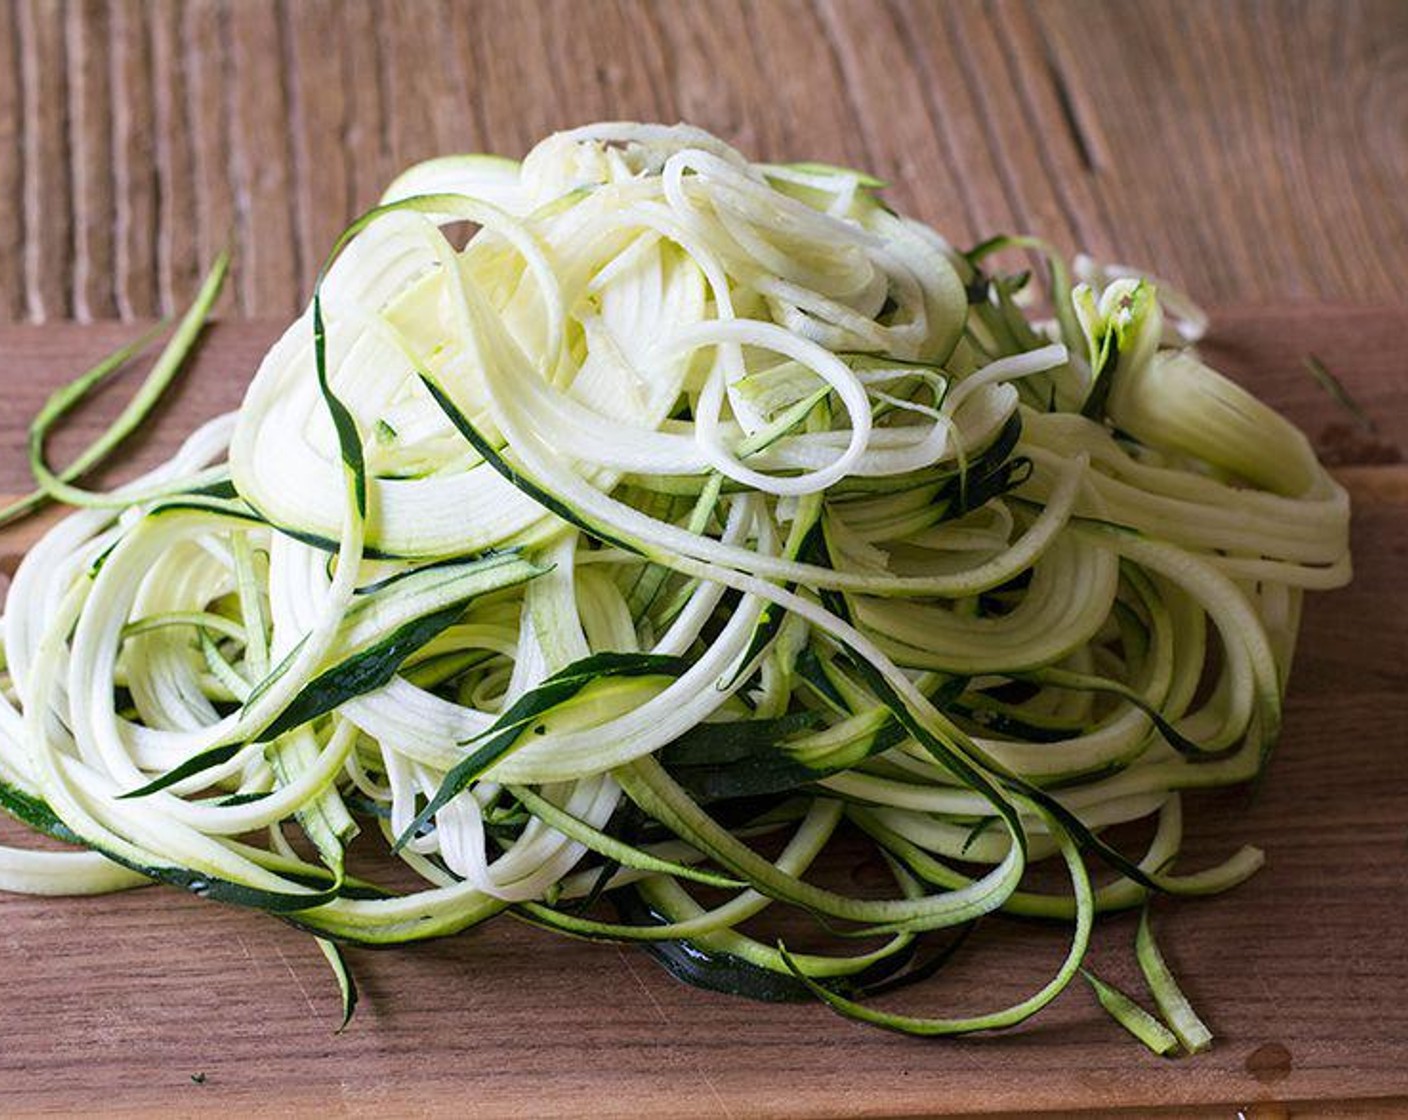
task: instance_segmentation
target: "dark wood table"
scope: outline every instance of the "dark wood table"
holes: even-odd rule
[[[232,243],[237,271],[191,378],[126,457],[125,471],[158,457],[198,418],[235,404],[262,350],[301,302],[334,235],[406,162],[445,151],[487,149],[518,155],[549,129],[600,118],[690,119],[762,158],[812,158],[864,166],[891,181],[890,198],[963,244],[997,231],[1039,231],[1062,247],[1148,266],[1214,307],[1213,359],[1302,424],[1354,494],[1356,583],[1309,605],[1282,746],[1257,797],[1234,791],[1193,805],[1193,851],[1211,856],[1247,841],[1267,849],[1267,869],[1228,897],[1161,909],[1167,952],[1220,1038],[1211,1054],[1174,1063],[1146,1056],[1076,988],[1027,1029],[988,1039],[928,1044],[865,1031],[816,1007],[758,1005],[683,989],[634,951],[568,942],[502,921],[453,940],[399,952],[351,954],[367,998],[352,1028],[334,1037],[336,994],[310,939],[267,919],[152,890],[103,899],[0,899],[0,1112],[154,1113],[804,1116],[1116,1110],[1173,1115],[1400,1114],[1408,1108],[1408,603],[1402,581],[1408,546],[1408,146],[1408,2],[991,3],[609,2],[524,3],[0,0],[0,325],[0,431],[0,495],[24,488],[23,428],[48,391],[148,320],[180,306],[213,253]],[[1035,926],[1003,924],[916,999],[931,1013],[980,1006],[1042,972],[1060,948]],[[1301,368],[1308,351],[1321,355],[1375,420],[1371,433],[1338,410]],[[1117,981],[1130,981],[1126,918],[1101,929],[1094,960]],[[33,526],[0,536],[0,572],[11,569]],[[78,441],[117,406],[108,395],[68,431]]]

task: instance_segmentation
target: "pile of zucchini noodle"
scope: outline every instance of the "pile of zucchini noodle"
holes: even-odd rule
[[[963,251],[886,207],[868,175],[818,164],[754,165],[714,136],[686,126],[598,124],[548,137],[523,160],[453,156],[412,167],[340,238],[308,308],[266,355],[239,411],[206,422],[165,465],[108,493],[77,486],[138,425],[183,364],[226,274],[220,260],[119,423],[65,471],[47,464],[47,430],[151,340],[139,340],[55,396],[31,431],[37,492],[0,515],[10,520],[52,499],[79,507],[33,546],[12,580],[5,609],[0,802],[15,818],[85,851],[3,850],[0,887],[49,894],[114,891],[156,880],[275,914],[316,935],[354,1002],[338,943],[391,944],[447,935],[504,912],[572,936],[644,942],[681,978],[765,999],[815,995],[846,1016],[919,1035],[1011,1027],[1053,1000],[1080,969],[1096,913],[1232,888],[1263,862],[1251,847],[1208,869],[1179,867],[1183,791],[1248,782],[1277,737],[1303,592],[1348,580],[1348,501],[1296,428],[1199,360],[1202,313],[1166,285],[1014,236]],[[1071,948],[1055,974],[1012,1007],[926,1019],[876,1009],[870,995],[934,970],[922,934],[964,928],[995,911],[1068,923]],[[1136,947],[1158,1014],[1088,973],[1100,1002],[1153,1050],[1200,1049],[1209,1039],[1158,955],[1145,912]],[[840,893],[808,879],[829,848],[852,862],[879,853],[892,882],[881,898]],[[826,952],[801,953],[740,928],[769,907],[794,908],[831,935]],[[390,850],[416,875],[416,890],[377,884]],[[1115,848],[1106,831],[1141,820],[1141,852]],[[1041,265],[1039,281],[994,267],[1002,254]],[[1064,867],[1065,889],[1027,874],[1045,859]]]

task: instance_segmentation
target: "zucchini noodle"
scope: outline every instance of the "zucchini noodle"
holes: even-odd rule
[[[0,698],[0,806],[79,851],[0,851],[0,888],[41,893],[103,892],[157,881],[273,913],[317,935],[350,1010],[356,993],[336,943],[390,944],[446,935],[503,912],[582,938],[641,941],[684,980],[764,999],[819,997],[844,1016],[929,1036],[1009,1027],[1038,1012],[1079,974],[1097,913],[1231,888],[1262,863],[1251,847],[1210,868],[1182,868],[1183,791],[1247,782],[1260,774],[1278,731],[1304,591],[1348,580],[1348,499],[1291,424],[1207,366],[1193,348],[1207,321],[1190,299],[1128,268],[1064,259],[1036,238],[995,238],[966,253],[881,204],[871,177],[822,164],[758,165],[698,129],[609,123],[549,136],[520,163],[489,156],[444,157],[412,168],[338,241],[306,312],[267,353],[239,410],[200,427],[166,465],[108,494],[75,484],[134,428],[184,361],[225,275],[222,258],[121,423],[67,469],[45,463],[46,429],[134,353],[129,347],[53,398],[30,442],[38,489],[1,518],[56,500],[80,507],[35,545],[12,579],[3,622],[5,687]],[[921,959],[926,936],[1001,912],[1067,923],[1073,935],[1063,965],[1012,1006],[920,1019],[876,1009],[869,996],[932,971]],[[1146,913],[1137,950],[1169,1026],[1087,972],[1104,1006],[1155,1050],[1202,1049],[1210,1039],[1154,947]],[[741,928],[771,907],[797,909],[832,935],[832,952],[797,953]],[[868,850],[883,856],[893,883],[879,896],[824,887],[814,867]],[[1046,295],[992,265],[1002,252],[1033,255],[1047,270]],[[1054,858],[1070,886],[1035,885],[1029,868]],[[1143,820],[1150,839],[1132,855],[1118,828]]]

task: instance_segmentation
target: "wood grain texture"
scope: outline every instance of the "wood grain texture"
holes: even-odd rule
[[[163,457],[196,420],[235,406],[258,359],[306,294],[334,236],[408,162],[452,150],[521,154],[548,131],[598,118],[685,119],[720,133],[756,158],[815,158],[866,166],[890,181],[889,199],[962,243],[1012,229],[1150,268],[1219,305],[1210,357],[1298,420],[1355,495],[1355,584],[1309,605],[1282,746],[1259,796],[1227,791],[1192,805],[1193,859],[1253,841],[1268,850],[1267,870],[1227,898],[1159,910],[1169,956],[1221,1039],[1212,1055],[1176,1064],[1146,1057],[1077,989],[1032,1025],[1005,1037],[930,1045],[865,1031],[811,1006],[760,1006],[681,988],[634,951],[572,943],[502,921],[447,942],[391,953],[351,953],[366,999],[350,1031],[334,1037],[336,991],[311,940],[273,921],[164,891],[98,900],[0,900],[0,1113],[428,1115],[478,1109],[490,1115],[828,1116],[1126,1109],[1140,1115],[1408,1114],[1408,751],[1408,598],[1400,589],[1408,542],[1408,193],[1408,3],[1389,0],[266,0],[0,0],[0,325],[0,348],[0,495],[24,489],[23,430],[48,391],[154,318],[181,308],[220,248],[233,246],[237,267],[191,376],[101,481],[111,482]],[[908,997],[911,1011],[975,1009],[1015,995],[1060,956],[1056,932],[996,921],[941,979]],[[1369,432],[1327,400],[1301,366],[1317,352],[1376,421]],[[104,392],[55,442],[59,459],[117,412],[130,379]],[[1131,982],[1128,920],[1102,928],[1094,961],[1117,982]],[[43,522],[0,534],[0,585]]]
[[[1265,848],[1269,863],[1253,880],[1225,897],[1158,906],[1165,952],[1220,1039],[1210,1055],[1175,1063],[1148,1057],[1076,987],[1028,1027],[992,1038],[925,1043],[862,1029],[811,1005],[758,1005],[681,987],[635,950],[571,942],[502,920],[447,941],[394,951],[349,953],[366,998],[351,1029],[335,1037],[336,991],[312,940],[272,920],[158,889],[101,899],[0,899],[0,1114],[102,1109],[105,1114],[443,1115],[473,1107],[487,1115],[856,1116],[1126,1109],[1157,1116],[1401,1115],[1408,1106],[1408,859],[1408,751],[1408,600],[1400,586],[1408,542],[1408,369],[1400,340],[1408,334],[1404,308],[1227,308],[1215,314],[1208,355],[1300,423],[1339,467],[1355,498],[1353,586],[1309,600],[1282,741],[1260,792],[1225,791],[1190,801],[1189,867],[1250,842]],[[14,373],[0,402],[0,493],[23,487],[23,427],[46,391],[136,330],[110,325],[0,328],[0,347]],[[892,1004],[933,1014],[993,1006],[1042,978],[1062,952],[1061,930],[994,919],[939,977]],[[120,475],[157,460],[197,421],[238,403],[246,381],[280,324],[224,322],[212,329],[180,390],[125,456]],[[1320,354],[1375,420],[1373,433],[1358,428],[1299,368],[1308,351]],[[1129,917],[1103,922],[1092,958],[1098,969],[1135,989]],[[78,441],[121,405],[116,391],[74,421],[63,438]],[[10,570],[33,528],[0,535],[0,571]],[[871,868],[836,868],[863,883]]]
[[[1214,302],[1273,302],[1295,297],[1380,303],[1408,286],[1408,5],[1398,0],[944,0],[534,0],[356,0],[0,0],[0,194],[12,207],[0,230],[0,321],[141,318],[179,308],[220,246],[234,245],[238,273],[222,308],[248,316],[285,316],[304,298],[335,233],[407,163],[451,150],[492,150],[518,156],[549,130],[600,118],[686,119],[718,132],[758,158],[815,158],[864,165],[892,182],[891,198],[963,244],[1002,230],[1040,232],[1061,246],[1142,264]]]

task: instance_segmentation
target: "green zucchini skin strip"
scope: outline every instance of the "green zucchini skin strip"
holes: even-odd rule
[[[1189,1054],[1199,1053],[1210,1048],[1214,1035],[1196,1013],[1174,978],[1163,957],[1153,936],[1148,904],[1142,910],[1136,937],[1136,956],[1158,1010],[1181,1046]]]
[[[354,978],[347,964],[342,950],[335,942],[320,937],[315,939],[320,949],[329,963],[337,982],[342,1004],[342,1017],[336,1032],[340,1034],[347,1028],[351,1021],[359,1001],[359,992]]]
[[[375,690],[390,681],[407,658],[441,633],[464,614],[464,603],[457,604],[407,623],[358,655],[326,671],[309,683],[276,720],[259,733],[255,741],[267,742],[334,710],[348,699]]]
[[[175,867],[142,864],[85,840],[69,829],[44,801],[10,786],[0,786],[0,808],[12,817],[53,838],[75,844],[82,844],[100,853],[113,862],[144,875],[156,882],[176,887],[203,898],[280,915],[290,914],[322,906],[343,895],[343,884],[338,882],[323,890],[298,894],[269,891]]]
[[[360,880],[345,879],[329,887],[327,873],[309,865],[291,865],[272,857],[266,861],[317,893],[282,895],[166,868],[156,868],[138,863],[88,844],[68,827],[42,799],[5,783],[0,783],[0,810],[39,833],[70,844],[87,846],[102,853],[108,859],[159,882],[179,887],[206,898],[266,911],[281,916],[322,905],[336,897],[371,899],[387,897],[386,892]]]
[[[746,887],[744,882],[724,876],[696,869],[677,862],[653,856],[592,827],[558,808],[526,787],[510,785],[509,790],[532,814],[558,830],[623,866],[671,876],[725,889]]]
[[[811,998],[810,990],[783,969],[767,967],[721,949],[704,946],[693,940],[668,941],[648,940],[641,946],[662,967],[677,979],[696,987],[765,1002],[800,1002]],[[913,958],[913,940],[906,936],[893,938],[888,948],[856,957],[856,962],[824,980],[824,984],[838,989],[853,990],[891,978],[907,965]],[[660,914],[635,892],[625,891],[613,896],[624,917],[636,921],[662,919]]]
[[[588,686],[601,680],[628,677],[679,676],[687,666],[678,658],[644,654],[599,653],[570,665],[549,677],[542,684],[519,699],[480,737],[483,741],[447,774],[439,789],[396,842],[392,851],[398,851],[446,805],[487,769],[523,742],[533,724],[542,720],[555,708],[570,700]]]
[[[50,500],[85,506],[106,500],[101,496],[69,485],[109,457],[145,420],[182,369],[188,355],[195,344],[222,289],[230,265],[229,253],[221,252],[211,266],[197,294],[138,391],[110,427],[68,467],[56,474],[47,464],[44,445],[50,428],[88,395],[90,391],[128,361],[146,344],[147,337],[119,350],[81,378],[52,396],[30,427],[28,446],[30,466],[44,499],[32,496],[0,512],[0,526],[23,516]]]
[[[1048,983],[1028,998],[996,1012],[962,1018],[923,1018],[880,1011],[830,991],[804,972],[783,945],[778,945],[784,961],[810,991],[842,1016],[898,1033],[921,1037],[938,1037],[1012,1028],[1027,1020],[1060,995],[1080,968],[1093,926],[1094,902],[1091,885],[1076,845],[1067,838],[1063,840],[1062,851],[1072,882],[1076,903],[1076,920],[1071,947],[1061,967]]]
[[[40,456],[49,430],[55,423],[74,408],[95,388],[127,364],[148,345],[160,328],[153,328],[133,342],[118,348],[85,373],[53,394],[30,425],[29,441],[31,448],[37,448]],[[47,489],[40,487],[0,509],[0,527],[22,520],[54,500]],[[95,443],[56,476],[65,483],[71,483],[99,464],[105,456]],[[119,445],[117,441],[108,450],[108,454]]]
[[[1168,1056],[1179,1046],[1179,1040],[1172,1031],[1123,992],[1099,978],[1091,971],[1082,969],[1082,974],[1094,991],[1101,1006],[1123,1027],[1157,1056]]]
[[[5,782],[0,782],[0,807],[11,817],[43,835],[69,844],[80,845],[84,842],[52,809],[42,798]]]

